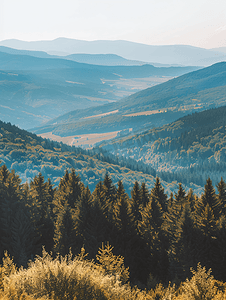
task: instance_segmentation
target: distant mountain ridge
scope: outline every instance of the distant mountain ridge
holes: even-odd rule
[[[177,67],[157,68],[151,65],[133,66],[106,66],[81,63],[66,59],[51,57],[39,57],[46,54],[37,53],[1,48],[4,52],[0,51],[0,118],[4,121],[13,123],[23,128],[29,128],[41,125],[43,122],[75,109],[79,109],[97,106],[101,104],[119,100],[124,96],[135,92],[142,89],[143,85],[147,87],[167,80],[173,76],[177,76],[198,68],[196,67]]]
[[[146,62],[131,60],[126,59],[118,55],[112,54],[85,54],[81,53],[66,55],[67,56],[58,55],[54,55],[43,51],[21,50],[3,46],[0,46],[0,52],[17,55],[27,55],[42,58],[57,58],[70,60],[82,63],[92,64],[96,65],[115,66],[119,65],[126,66],[124,65],[131,66],[136,65],[140,66],[148,63]],[[153,65],[159,67],[169,66],[171,65],[155,64]]]
[[[188,73],[163,83],[133,94],[117,102],[99,106],[94,109],[76,110],[49,121],[44,127],[34,129],[34,132],[39,133],[50,132],[60,136],[68,136],[77,134],[96,133],[120,130],[130,129],[142,131],[146,128],[157,127],[171,122],[185,115],[195,111],[201,111],[211,107],[221,106],[226,104],[226,63],[222,62],[199,70]],[[115,114],[108,114],[113,111]]]
[[[185,45],[173,45],[155,46],[121,40],[112,41],[108,40],[104,41],[87,41],[64,38],[58,38],[51,41],[38,41],[28,42],[17,40],[8,40],[0,41],[0,45],[18,49],[29,50],[44,51],[50,54],[64,53],[66,55],[78,53],[95,54],[115,54],[131,60],[145,61],[152,63],[188,65],[207,66],[217,62],[226,61],[226,55],[220,51],[210,50],[202,48]]]

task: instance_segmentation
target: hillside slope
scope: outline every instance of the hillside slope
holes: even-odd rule
[[[0,52],[0,118],[5,121],[14,123],[23,128],[30,128],[36,126],[40,126],[43,122],[75,109],[79,109],[91,107],[118,100],[122,97],[130,94],[145,87],[150,86],[167,80],[172,76],[177,76],[195,68],[156,68],[150,65],[142,66],[118,66],[113,67],[84,64],[65,59],[35,57],[30,55],[20,54],[12,54],[4,52]],[[163,75],[169,78],[162,78]]]
[[[211,107],[216,107],[226,104],[226,100],[225,96],[226,90],[226,63],[222,62],[209,67],[188,73],[156,86],[138,92],[115,103],[106,104],[93,109],[79,110],[73,111],[58,118],[53,119],[43,127],[34,129],[34,132],[39,133],[51,132],[60,136],[67,136],[79,134],[127,130],[129,129],[141,131],[147,128],[160,126],[171,122],[189,113],[196,111],[201,111]]]
[[[201,184],[208,176],[212,177],[215,183],[221,176],[226,176],[226,106],[212,109],[197,113],[197,112],[179,119],[171,124],[149,130],[142,133],[128,137],[120,138],[109,143],[102,143],[100,147],[120,157],[129,157],[150,165],[159,173],[168,171],[176,173],[180,176],[197,183]]]
[[[99,181],[104,179],[106,171],[115,185],[121,179],[128,193],[132,188],[136,180],[140,183],[145,182],[149,189],[153,188],[155,181],[155,176],[151,175],[155,171],[151,168],[145,168],[140,164],[136,164],[136,162],[123,159],[119,160],[113,156],[96,151],[87,151],[77,148],[68,146],[64,144],[42,139],[42,138],[35,135],[10,124],[0,121],[0,162],[5,164],[10,169],[14,169],[24,182],[32,180],[34,176],[41,172],[45,179],[50,178],[53,184],[57,185],[64,174],[66,169],[74,168],[81,178],[85,185],[89,185],[91,192]],[[178,187],[177,182],[168,183],[163,181],[162,184],[167,192],[176,191]],[[196,192],[200,194],[201,190],[199,186],[192,184],[191,186]],[[147,172],[141,171],[143,168]]]

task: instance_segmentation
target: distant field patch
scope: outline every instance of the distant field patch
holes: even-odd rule
[[[145,111],[136,113],[128,114],[127,114],[123,116],[131,117],[145,115],[147,116],[148,115],[156,114],[166,112],[166,110],[160,109],[162,110],[157,110]]]
[[[38,136],[59,142],[63,142],[64,143],[72,146],[73,145],[79,147],[89,148],[94,146],[95,144],[104,140],[108,140],[116,137],[119,132],[120,131],[115,131],[113,132],[103,133],[99,133],[80,135],[62,137],[52,134],[52,132],[45,133],[41,134],[38,134]]]
[[[119,111],[117,110],[113,110],[115,111],[111,111],[109,112],[96,115],[85,117],[82,119],[86,119],[98,117],[105,116],[116,113]]]

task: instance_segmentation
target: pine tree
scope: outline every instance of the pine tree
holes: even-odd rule
[[[84,245],[86,250],[89,255],[90,258],[95,258],[95,256],[102,242],[107,240],[108,237],[109,239],[108,232],[108,223],[104,215],[103,214],[102,208],[99,200],[96,197],[96,199],[92,201],[91,209],[89,217],[87,221],[83,235],[84,239]]]
[[[218,192],[217,198],[219,207],[219,215],[225,215],[226,213],[226,184],[221,176],[221,181],[219,182],[217,186]]]
[[[196,244],[197,252],[196,250],[197,256],[196,262],[197,261],[201,263],[201,264],[206,266],[207,268],[211,268],[213,269],[215,264],[217,252],[216,250],[217,242],[217,235],[218,233],[217,228],[217,224],[213,209],[210,206],[208,202],[205,206],[203,204],[202,209],[199,209],[198,215],[197,212],[195,216],[196,220],[197,236]]]
[[[194,194],[192,189],[189,189],[189,191],[187,195],[187,201],[191,210],[191,214],[192,213],[195,211],[196,203],[198,200],[197,196],[195,195]]]
[[[34,180],[30,184],[30,201],[29,205],[30,211],[34,225],[36,229],[37,234],[40,238],[38,243],[45,246],[47,251],[51,250],[53,246],[53,238],[52,240],[53,232],[52,207],[51,199],[51,195],[49,193],[49,184],[44,181],[44,178],[40,172],[39,175],[34,177]],[[41,246],[40,249],[41,252]]]
[[[0,197],[1,201],[0,205],[1,209],[0,215],[1,225],[1,245],[2,251],[7,250],[11,255],[15,257],[15,262],[19,265],[26,265],[28,260],[31,256],[35,250],[33,246],[34,245],[35,237],[32,224],[24,202],[22,201],[22,197],[23,193],[20,187],[20,180],[18,176],[16,176],[14,171],[9,172],[4,165],[0,170]]]
[[[54,253],[58,253],[64,256],[64,255],[68,254],[70,248],[74,251],[76,239],[75,220],[75,213],[71,207],[66,203],[61,208],[61,209],[58,213],[54,226],[54,248],[53,246]]]
[[[107,173],[106,174],[103,182],[103,186],[104,188],[102,192],[103,194],[102,196],[104,199],[105,214],[109,221],[110,222],[112,222],[113,216],[113,212],[114,206],[116,199],[116,189],[112,182],[111,178],[109,177]]]
[[[117,229],[116,234],[116,235],[118,239],[115,239],[115,241],[123,253],[125,252],[130,240],[132,235],[134,235],[134,219],[129,202],[129,198],[125,190],[121,181],[118,181],[118,186],[116,200],[114,207],[114,216],[113,223],[116,229]],[[116,246],[115,242],[114,245]]]
[[[73,169],[72,168],[70,175],[69,173],[69,177],[67,189],[67,199],[68,203],[71,207],[72,208],[76,208],[77,203],[81,200],[80,199],[82,192],[84,189],[85,188],[83,183],[81,183],[80,177],[75,174],[75,170]]]
[[[11,228],[11,236],[12,240],[11,245],[12,252],[11,252],[14,258],[14,260],[17,264],[19,266],[27,266],[28,261],[33,258],[36,251],[35,247],[37,236],[36,238],[35,232],[29,213],[25,208],[20,205],[17,210],[12,221]]]
[[[212,209],[214,217],[217,218],[219,218],[220,210],[220,206],[218,200],[216,196],[214,186],[213,188],[212,182],[210,178],[208,178],[205,186],[204,192],[201,197],[201,202],[198,203],[201,204],[200,210],[204,209],[207,204],[208,204],[211,209]]]
[[[151,198],[155,198],[158,201],[162,208],[163,212],[166,212],[167,210],[167,196],[164,192],[164,188],[162,186],[158,177],[157,176],[154,188],[151,190],[151,194],[150,196]]]
[[[170,271],[172,279],[173,277],[177,276],[178,279],[183,280],[190,276],[190,267],[196,267],[197,263],[196,258],[196,233],[194,225],[194,221],[192,216],[191,209],[188,202],[184,207],[179,223],[178,232],[179,230],[179,237],[173,241],[172,239],[171,252]]]
[[[147,188],[146,187],[145,183],[143,182],[141,185],[140,192],[141,202],[143,207],[147,207],[146,206],[149,201],[149,193]]]
[[[78,252],[81,248],[84,245],[87,251],[86,242],[86,234],[85,234],[88,222],[89,222],[91,217],[92,211],[91,206],[92,208],[92,197],[90,191],[88,187],[86,187],[82,192],[81,197],[76,209],[75,218],[76,242],[76,252]]]
[[[132,207],[132,211],[134,218],[134,219],[136,226],[139,220],[140,222],[141,218],[141,211],[140,213],[142,201],[141,198],[140,187],[138,182],[136,181],[131,192],[131,199]]]
[[[153,276],[155,276],[160,279],[166,280],[168,273],[168,259],[167,255],[168,245],[167,237],[164,231],[164,217],[162,207],[158,200],[158,195],[156,192],[156,187],[154,187],[151,192],[150,196],[150,200],[142,212],[142,219],[139,223],[139,230],[140,234],[149,248],[150,254],[150,270]]]
[[[104,248],[104,244],[102,242],[102,248],[99,248],[98,255],[97,253],[96,258],[99,263],[104,271],[107,275],[115,276],[116,280],[117,280],[121,281],[124,285],[129,279],[129,268],[126,268],[124,264],[124,257],[119,255],[118,256],[114,255],[112,251],[113,249],[114,248],[109,245],[109,242]]]

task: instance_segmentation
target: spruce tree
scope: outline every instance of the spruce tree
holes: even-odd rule
[[[171,278],[175,278],[175,276],[182,281],[183,280],[190,276],[190,267],[196,267],[197,263],[196,258],[196,233],[194,225],[194,222],[189,203],[184,206],[181,217],[179,221],[179,225],[177,229],[180,235],[175,239],[172,240],[170,252],[171,253],[170,258],[170,268]]]
[[[131,196],[132,212],[134,217],[134,221],[137,226],[138,222],[139,221],[141,220],[141,207],[142,203],[140,189],[139,183],[136,181],[131,192]]]
[[[134,218],[132,213],[128,195],[127,194],[121,181],[118,181],[118,186],[116,200],[114,207],[114,218],[113,223],[116,229],[117,229],[116,234],[118,238],[117,241],[119,247],[123,252],[124,253],[129,244],[129,241],[134,234]]]
[[[140,234],[149,248],[150,254],[150,272],[152,272],[152,276],[155,276],[156,278],[166,280],[168,273],[168,259],[167,255],[168,245],[167,237],[165,232],[164,223],[164,215],[162,207],[159,201],[159,193],[155,193],[158,188],[155,186],[152,190],[150,196],[150,200],[142,212],[142,219],[139,223],[139,228]]]
[[[218,192],[217,198],[219,207],[219,215],[225,215],[226,213],[226,184],[221,176],[221,181],[219,182],[217,186]]]
[[[82,192],[79,203],[78,202],[75,214],[75,219],[76,241],[76,245],[77,249],[76,252],[78,252],[84,244],[86,250],[88,251],[86,245],[87,241],[86,240],[86,234],[85,234],[88,222],[90,221],[92,210],[91,208],[92,204],[92,197],[89,189],[88,185]]]
[[[71,248],[73,253],[76,243],[76,232],[75,217],[75,213],[73,209],[66,202],[61,208],[58,213],[56,220],[54,224],[54,245],[53,249],[56,254],[58,253],[64,256],[65,255],[69,253],[69,249]]]
[[[92,203],[89,218],[88,217],[87,222],[85,225],[85,229],[83,234],[84,240],[84,245],[86,250],[89,255],[90,258],[95,258],[95,256],[97,252],[103,241],[107,241],[110,238],[108,234],[108,223],[104,215],[103,216],[103,211],[99,200],[97,198],[92,201]]]
[[[143,181],[141,185],[140,192],[141,202],[143,207],[147,207],[146,206],[149,201],[149,192],[144,182]]]
[[[28,259],[30,259],[35,250],[33,246],[35,240],[35,236],[29,213],[28,212],[25,203],[22,199],[23,193],[20,186],[21,181],[14,171],[9,172],[5,165],[0,168],[0,195],[1,203],[0,203],[1,239],[0,238],[1,248],[2,252],[6,250],[14,257],[15,261],[18,265],[26,265]]]
[[[102,197],[104,198],[105,214],[109,221],[112,222],[113,216],[113,212],[114,206],[116,199],[116,189],[112,182],[111,178],[109,177],[107,173],[106,174],[103,182],[103,186],[104,188],[102,193],[103,193]]]
[[[199,207],[201,210],[204,209],[207,204],[208,204],[211,209],[212,209],[214,217],[217,218],[219,218],[220,210],[220,206],[216,195],[215,190],[212,184],[212,182],[210,178],[208,178],[205,186],[204,192],[201,197],[201,202],[198,203],[201,204],[201,207]]]
[[[154,188],[151,190],[151,194],[150,197],[154,198],[158,201],[162,208],[163,212],[166,212],[167,210],[167,196],[164,192],[164,188],[162,186],[158,177],[157,176]]]
[[[52,206],[51,199],[52,196],[49,193],[49,184],[44,181],[44,178],[40,172],[39,175],[34,177],[33,181],[31,181],[30,186],[30,196],[29,200],[30,200],[29,206],[32,217],[33,222],[36,229],[36,231],[40,238],[39,240],[39,244],[45,246],[47,251],[51,250],[53,246],[53,238],[52,240],[53,232]],[[41,246],[40,249],[41,252]]]
[[[201,264],[207,266],[205,267],[210,268],[214,269],[216,258],[217,253],[216,249],[217,243],[217,236],[218,232],[217,227],[217,223],[215,218],[213,209],[210,206],[208,202],[199,212],[195,217],[196,217],[197,238],[196,243],[197,252],[197,257],[196,261],[200,262]]]

